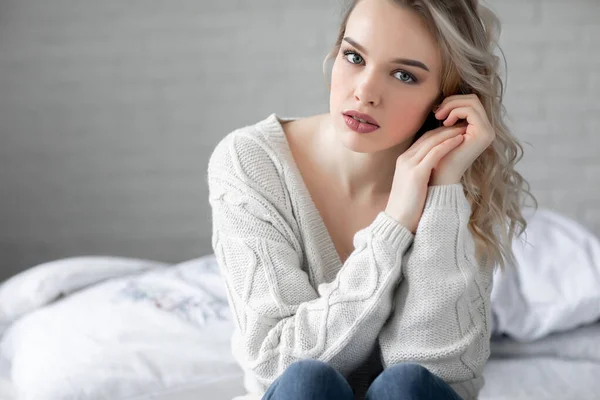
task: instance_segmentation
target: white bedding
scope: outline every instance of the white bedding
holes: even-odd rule
[[[1,377],[8,378],[7,364],[0,359],[0,399],[39,400],[111,399],[116,400],[163,400],[230,399],[243,393],[242,372],[231,355],[229,338],[233,328],[226,299],[226,292],[212,254],[202,258],[166,268],[152,269],[138,275],[109,279],[54,302],[21,318],[7,333],[0,348],[13,361],[12,385]],[[492,356],[485,370],[486,383],[481,394],[481,400],[525,399],[556,399],[556,393],[561,393],[561,399],[592,400],[600,391],[600,322],[563,333],[551,335],[530,343],[523,343],[506,338],[492,341]]]
[[[567,332],[554,334],[531,343],[522,343],[506,338],[492,342],[492,356],[485,368],[484,374],[486,381],[481,393],[481,400],[523,400],[527,399],[544,400],[558,399],[565,400],[594,400],[599,398],[600,388],[600,322]]]
[[[540,357],[525,359],[504,359],[492,360],[487,364],[484,374],[486,382],[480,395],[480,400],[597,400],[600,392],[600,364],[584,361],[564,360]]]
[[[564,333],[552,335],[532,343],[522,343],[507,339],[492,341],[492,357],[488,363],[484,372],[486,383],[481,393],[480,400],[553,400],[557,399],[590,400],[597,399],[597,393],[600,393],[600,354],[600,323]],[[234,362],[231,358],[231,373],[219,375],[215,374],[212,382],[196,382],[135,397],[129,400],[165,400],[230,399],[243,391],[241,371],[236,369]],[[10,383],[1,379],[7,375],[6,365],[0,359],[0,400],[18,400]],[[214,351],[222,351],[225,357],[229,357],[227,344],[216,342],[221,348],[216,347]]]
[[[225,292],[213,255],[166,268],[151,269],[140,274],[108,279],[65,297],[21,317],[7,330],[0,343],[0,353],[12,363],[11,378],[20,399],[29,400],[109,399],[113,400],[194,398],[205,391],[222,391],[225,399],[235,387],[231,386],[219,388],[215,380],[242,376],[239,369],[229,356],[229,333],[234,329],[229,316]]]
[[[15,400],[17,399],[14,387],[10,379],[10,374],[9,365],[8,361],[0,357],[0,400]]]

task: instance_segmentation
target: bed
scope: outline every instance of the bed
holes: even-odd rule
[[[110,398],[115,400],[158,399],[184,400],[197,398],[230,399],[243,393],[242,375],[229,350],[229,337],[233,329],[224,289],[213,254],[173,266],[150,266],[138,273],[109,278],[73,292],[39,308],[20,319],[10,338],[3,338],[4,358],[0,358],[0,393],[3,399],[91,399]],[[600,389],[600,323],[594,323],[565,332],[549,335],[531,343],[521,343],[506,337],[496,337],[492,342],[492,356],[485,370],[486,384],[481,394],[481,400],[520,399],[596,399]],[[93,258],[79,258],[78,262],[93,263]],[[102,357],[98,358],[97,346],[103,346]],[[133,313],[144,317],[132,320]],[[36,347],[35,352],[30,351],[32,342]],[[113,258],[112,263],[125,262]],[[105,332],[98,333],[103,325]]]
[[[82,257],[58,260],[36,266],[12,278],[0,286],[0,399],[9,400],[147,400],[230,399],[244,393],[242,374],[229,349],[233,325],[225,288],[214,253],[179,264],[170,265],[149,260],[112,257]],[[528,240],[532,248],[515,248],[519,261],[525,263],[530,256],[535,262],[495,280],[492,301],[494,328],[491,357],[484,371],[485,382],[480,400],[523,399],[597,399],[600,388],[600,243],[587,232],[584,239],[542,212],[537,220],[530,220]],[[548,253],[550,248],[560,252],[544,259],[539,253]]]

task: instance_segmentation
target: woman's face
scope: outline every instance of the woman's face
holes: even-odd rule
[[[412,11],[400,7],[389,0],[361,0],[349,16],[343,41],[333,66],[331,82],[330,111],[334,128],[345,146],[356,152],[369,153],[384,150],[411,140],[422,125],[434,106],[440,92],[441,68],[441,55],[436,42],[419,16]],[[343,114],[352,110],[368,114],[377,121],[378,129],[370,133],[357,133],[347,126]]]

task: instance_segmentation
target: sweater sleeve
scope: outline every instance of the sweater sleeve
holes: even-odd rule
[[[275,203],[269,199],[286,197],[280,183],[250,180],[243,159],[254,160],[251,168],[271,168],[273,162],[262,162],[267,155],[232,139],[220,143],[211,157],[208,170],[209,195],[213,222],[213,248],[223,275],[231,309],[241,342],[239,346],[234,345],[234,351],[243,368],[251,370],[265,390],[291,363],[305,358],[318,359],[328,363],[346,375],[367,358],[375,345],[380,330],[391,311],[393,292],[401,273],[401,258],[412,243],[413,233],[382,211],[370,225],[354,235],[355,248],[333,281],[313,287],[303,265],[303,250],[293,227],[284,217],[286,200],[282,200]],[[249,157],[239,152],[249,152],[262,155]],[[263,170],[259,176],[267,176]],[[260,187],[269,187],[267,192]]]
[[[403,278],[394,296],[394,310],[380,333],[379,340],[384,368],[403,362],[417,362],[446,381],[465,398],[472,398],[478,388],[473,389],[473,382],[481,379],[483,367],[489,356],[490,314],[490,295],[493,269],[480,266],[476,260],[474,240],[468,228],[471,210],[461,183],[429,187],[425,207],[416,232],[413,245],[404,257]]]

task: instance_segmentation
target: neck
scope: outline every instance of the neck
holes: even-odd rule
[[[321,169],[328,172],[340,186],[340,190],[350,199],[355,200],[363,199],[367,200],[384,195],[389,195],[394,177],[397,158],[409,147],[410,143],[405,142],[393,147],[372,153],[361,153],[350,150],[340,142],[339,136],[331,122],[331,114],[324,114],[319,125],[317,141],[317,148],[323,151],[319,159]]]

